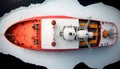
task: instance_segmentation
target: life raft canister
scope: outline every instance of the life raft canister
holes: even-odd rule
[[[103,37],[106,38],[108,37],[108,31],[105,29],[103,32]]]

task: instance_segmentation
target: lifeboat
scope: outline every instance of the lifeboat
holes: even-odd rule
[[[8,28],[6,30],[4,34],[4,35],[8,41],[16,46],[23,48],[37,50],[69,50],[85,48],[99,47],[106,46],[110,46],[116,43],[118,38],[118,31],[117,27],[114,23],[110,22],[96,20],[92,20],[91,17],[89,17],[86,19],[77,18],[73,17],[65,16],[41,16],[39,17],[35,17],[26,19],[15,23]]]

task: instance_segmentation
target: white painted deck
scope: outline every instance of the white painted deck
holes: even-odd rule
[[[78,49],[79,47],[79,41],[76,40],[72,41],[67,41],[63,39],[64,38],[60,36],[60,32],[63,28],[65,26],[71,26],[69,25],[75,26],[79,26],[79,24],[78,19],[57,19],[59,18],[55,19],[56,18],[52,19],[42,19],[42,49]],[[53,41],[53,28],[51,24],[51,22],[52,20],[56,20],[55,34],[55,38],[56,46],[54,47],[51,46],[51,42]]]
[[[104,35],[102,34],[105,29],[108,30],[113,29],[114,33],[117,33],[116,28],[114,24],[110,23],[107,22],[107,23],[102,24],[101,35],[102,36]],[[114,43],[115,43],[117,38],[109,39],[111,38],[105,38],[101,37],[101,40],[100,45],[103,44],[103,46],[107,46],[107,42],[108,43],[110,43],[108,45],[110,45]],[[116,37],[116,34],[114,34],[114,37]]]

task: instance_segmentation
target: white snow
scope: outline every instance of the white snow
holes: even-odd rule
[[[8,26],[9,26],[20,20],[24,20],[23,19],[37,16],[52,15],[65,15],[82,18],[86,18],[90,16],[92,16],[92,19],[107,21],[112,22],[116,24],[118,28],[119,31],[120,27],[120,23],[119,25],[120,19],[120,11],[110,6],[105,5],[102,3],[98,3],[90,5],[85,7],[79,4],[80,3],[76,0],[46,0],[44,3],[40,4],[33,4],[28,7],[21,7],[17,9],[13,10],[9,13],[0,18],[0,52],[4,53],[5,54],[10,54],[24,61],[25,62],[31,63],[33,64],[46,66],[49,69],[73,69],[73,67],[77,64],[81,62],[85,62],[88,66],[95,68],[99,68],[100,69],[104,67],[104,66],[117,61],[120,60],[120,43],[119,39],[118,41],[115,45],[107,47],[95,48],[91,50],[93,51],[89,51],[89,49],[85,49],[70,51],[58,52],[54,52],[38,51],[30,50],[22,48],[15,46],[6,40],[3,34]]]

